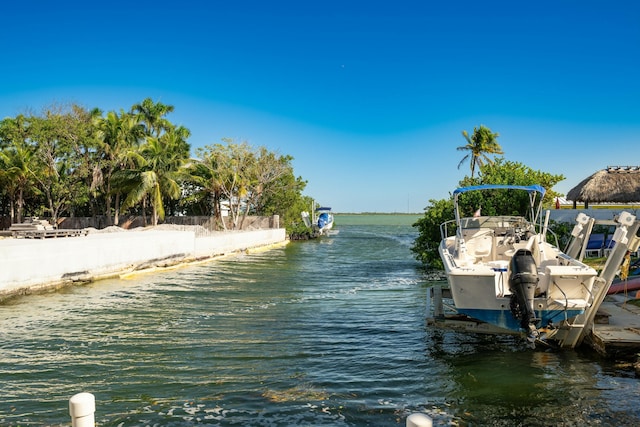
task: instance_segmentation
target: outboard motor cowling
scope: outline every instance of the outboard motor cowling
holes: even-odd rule
[[[535,325],[536,321],[534,307],[534,299],[538,281],[537,267],[531,251],[527,249],[518,249],[510,261],[509,288],[512,294],[512,313],[516,319],[520,320],[521,327],[528,333],[536,329]]]

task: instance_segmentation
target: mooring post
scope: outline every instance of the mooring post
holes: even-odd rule
[[[69,409],[72,422],[72,427],[95,427],[95,398],[93,394],[84,392],[83,393],[79,393],[71,397],[69,401]]]
[[[425,414],[420,413],[416,413],[409,416],[406,421],[406,427],[432,427],[433,425],[431,418]]]
[[[433,314],[434,318],[440,318],[444,317],[444,310],[442,296],[442,288],[439,286],[435,286],[431,288],[433,293]]]

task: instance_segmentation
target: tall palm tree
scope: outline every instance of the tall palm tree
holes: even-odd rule
[[[122,186],[128,190],[127,195],[122,205],[122,211],[129,208],[140,202],[144,202],[148,197],[152,210],[152,224],[157,225],[159,220],[163,220],[165,215],[163,198],[178,199],[181,195],[181,188],[179,184],[181,170],[189,156],[189,146],[186,140],[190,135],[189,130],[181,126],[177,128],[171,127],[158,138],[154,137],[147,137],[147,143],[140,148],[139,164],[137,169],[123,170],[118,172],[118,179]]]
[[[500,145],[497,143],[498,133],[494,133],[488,128],[481,124],[479,128],[475,128],[471,137],[466,130],[462,130],[462,136],[467,140],[467,145],[456,147],[460,151],[468,151],[469,153],[464,156],[458,165],[458,170],[465,161],[470,160],[471,177],[473,178],[476,169],[483,165],[486,162],[490,164],[494,161],[487,155],[492,154],[504,154]]]
[[[111,219],[111,198],[115,193],[115,204],[113,224],[117,225],[119,221],[120,199],[121,189],[113,185],[112,178],[115,171],[124,169],[132,164],[131,159],[144,136],[144,127],[138,121],[136,117],[121,110],[120,114],[110,111],[105,118],[98,121],[99,137],[102,142],[101,148],[104,156],[102,160],[102,168],[94,170],[92,187],[104,185],[106,216]]]
[[[146,98],[141,103],[133,105],[131,109],[131,112],[137,115],[139,121],[144,124],[147,134],[156,138],[160,137],[161,133],[171,127],[171,124],[164,116],[174,111],[174,106],[162,104],[161,102],[154,103],[151,98]]]
[[[34,155],[35,147],[24,144],[18,143],[17,144],[7,147],[0,152],[0,180],[9,196],[11,207],[10,211],[11,223],[22,223],[25,195],[32,186],[34,174],[33,167]]]
[[[25,195],[33,186],[35,163],[35,146],[29,143],[29,122],[23,115],[19,115],[15,118],[6,118],[0,122],[0,142],[4,146],[0,152],[0,181],[10,200],[10,211],[11,223],[22,222]]]

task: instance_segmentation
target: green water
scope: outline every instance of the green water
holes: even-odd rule
[[[411,226],[419,219],[424,216],[417,214],[335,214],[335,221],[337,229],[341,225],[361,225],[392,226]]]
[[[516,338],[479,336],[431,329],[425,325],[428,285],[409,250],[416,233],[410,225],[418,216],[336,215],[336,235],[309,242],[291,242],[287,247],[129,279],[104,281],[59,292],[19,298],[0,306],[0,426],[69,426],[68,398],[83,390],[96,395],[96,420],[100,426],[404,426],[407,415],[416,412],[429,413],[437,426],[529,426],[640,425],[640,383],[633,373],[584,353],[531,351]]]

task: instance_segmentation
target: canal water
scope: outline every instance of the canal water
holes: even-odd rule
[[[428,284],[409,250],[416,235],[411,216],[340,216],[336,218],[337,235],[252,254],[241,255],[168,271],[68,288],[60,292],[16,298],[0,306],[0,426],[69,426],[68,399],[78,392],[92,392],[96,398],[96,420],[99,426],[404,426],[407,415],[418,412],[430,414],[436,426],[531,426],[640,425],[640,382],[631,371],[582,351],[532,351],[516,338],[478,336],[451,331],[433,330],[425,324]]]

